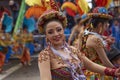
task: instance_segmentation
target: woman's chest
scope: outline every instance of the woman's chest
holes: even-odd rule
[[[68,67],[69,65],[69,63],[76,64],[79,62],[81,61],[79,61],[76,59],[75,59],[69,55],[64,55],[63,57],[56,55],[53,53],[50,55],[50,61],[52,69],[55,69],[61,67]],[[74,56],[76,56],[75,54]]]

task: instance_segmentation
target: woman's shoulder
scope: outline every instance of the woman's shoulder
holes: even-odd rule
[[[87,41],[87,42],[86,46],[93,47],[93,46],[96,47],[103,47],[103,45],[102,40],[98,37],[94,35],[90,35]]]
[[[95,35],[89,35],[87,42],[88,41],[93,42],[93,43],[101,39],[97,36]]]
[[[44,53],[49,51],[49,48],[45,48],[41,51],[40,52],[39,54]]]
[[[38,59],[40,62],[47,61],[48,60],[50,56],[49,55],[49,50],[50,49],[46,48],[40,52],[38,58]]]

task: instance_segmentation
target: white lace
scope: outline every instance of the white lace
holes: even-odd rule
[[[107,44],[108,43],[104,40],[103,40],[102,36],[97,33],[88,31],[89,30],[85,30],[84,33],[84,35],[92,34],[98,37],[102,42],[105,47]]]

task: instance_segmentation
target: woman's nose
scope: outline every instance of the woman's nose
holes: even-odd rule
[[[59,32],[55,31],[54,35],[58,35],[58,33]]]

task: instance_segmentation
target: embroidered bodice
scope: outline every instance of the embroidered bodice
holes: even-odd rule
[[[65,72],[66,74],[66,75],[64,75],[64,78],[66,77],[65,76],[68,75],[69,76],[68,79],[66,78],[67,79],[55,79],[56,80],[76,80],[71,78],[72,73],[71,75],[71,70],[69,66],[63,59],[63,58],[53,53],[53,51],[49,48],[47,48],[41,52],[39,57],[39,61],[40,63],[44,61],[48,61],[46,60],[50,59],[51,70],[52,76],[53,78],[56,74],[58,76],[57,74],[61,74],[59,76],[60,77],[62,73],[63,75],[64,73]],[[78,50],[76,50],[72,48],[70,48],[74,55],[76,55],[77,52],[78,54]],[[76,72],[82,75],[84,74],[81,74],[82,70],[76,68]],[[70,64],[73,60],[73,62],[78,62],[74,59],[69,60],[71,61]],[[80,61],[81,65],[80,66],[82,67],[82,60],[81,63]],[[63,68],[66,70],[68,71],[66,71],[64,71]],[[75,79],[78,80],[80,79]],[[84,80],[86,79],[81,79]]]
[[[69,68],[65,67],[60,67],[62,68],[59,68],[51,70],[52,78],[52,80],[73,80],[71,75],[70,72]]]
[[[86,30],[85,29],[84,34],[82,37],[82,44],[81,51],[84,52],[87,57],[91,60],[96,63],[101,64],[101,60],[100,60],[96,50],[97,49],[102,47],[103,49],[104,47],[106,44],[106,43],[99,34],[92,32],[90,32]],[[94,45],[95,47],[96,48],[90,47],[87,46],[88,43],[87,42],[88,38],[93,38],[90,40],[93,40],[91,41],[97,45]]]

